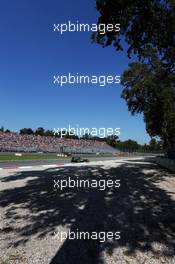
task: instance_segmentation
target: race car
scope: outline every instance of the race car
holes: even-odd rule
[[[71,162],[78,163],[89,162],[89,160],[88,159],[84,159],[79,156],[75,156],[77,157],[72,157]]]

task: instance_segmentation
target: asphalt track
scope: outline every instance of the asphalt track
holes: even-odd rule
[[[67,158],[68,159],[46,160],[35,160],[17,161],[0,161],[0,169],[14,169],[19,167],[32,166],[30,167],[37,166],[50,165],[55,164],[59,166],[62,165],[67,164],[71,162],[71,159]],[[88,158],[89,161],[95,161],[116,160],[120,158],[112,157],[97,157],[93,158]]]

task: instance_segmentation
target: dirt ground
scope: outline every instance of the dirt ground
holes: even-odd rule
[[[124,159],[90,163],[42,170],[10,171],[0,171],[0,264],[16,264],[20,263],[27,264],[103,264],[146,264],[175,263],[175,175],[160,168],[155,164],[153,159],[148,158],[140,158]],[[108,238],[103,242],[99,239],[72,239],[66,238],[62,241],[54,234],[69,233],[83,232],[104,234],[120,232],[120,239]],[[96,182],[98,186],[66,188],[62,190],[56,186],[56,182],[69,179],[80,180],[87,180],[91,183]],[[113,182],[120,181],[120,187],[112,186],[106,186],[101,190],[99,185],[108,181]]]

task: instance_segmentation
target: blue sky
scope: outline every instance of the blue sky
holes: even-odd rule
[[[31,127],[34,129],[41,126],[47,129],[52,129],[56,127],[68,127],[68,125],[83,127],[104,127],[121,128],[121,140],[131,138],[143,143],[150,139],[145,130],[145,126],[142,115],[132,117],[127,110],[126,103],[119,97],[123,88],[119,85],[110,85],[102,87],[96,85],[88,86],[67,85],[61,88],[57,86],[53,85],[53,75],[69,73],[76,73],[94,75],[120,75],[127,67],[129,61],[125,53],[118,53],[111,47],[105,49],[96,44],[92,44],[90,38],[90,33],[65,33],[63,36],[53,31],[53,24],[64,23],[69,21],[76,22],[77,20],[83,23],[96,23],[98,14],[95,8],[95,1],[67,0],[68,1],[44,0],[1,0],[0,7],[0,33],[1,37],[0,50],[0,125],[15,131],[23,127]]]

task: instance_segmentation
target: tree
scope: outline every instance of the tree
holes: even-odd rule
[[[0,132],[4,132],[4,127],[2,126],[1,125]]]
[[[87,133],[84,134],[79,138],[87,140],[93,139],[92,138],[91,134]]]
[[[43,136],[45,132],[45,129],[41,127],[38,127],[35,132],[35,135],[38,135]]]
[[[34,134],[33,130],[30,128],[22,128],[24,129],[20,129],[20,134],[24,135],[25,134],[30,135]]]
[[[156,48],[158,54],[162,56],[162,60],[166,62],[169,67],[174,67],[175,63],[174,53],[175,55],[175,18],[175,4],[174,0],[134,0],[97,0],[96,5],[97,9],[100,13],[100,17],[98,19],[98,24],[116,24],[120,23],[120,32],[112,31],[106,31],[105,35],[98,31],[92,37],[92,39],[105,47],[111,45],[112,45],[118,50],[124,50],[122,40],[124,40],[128,45],[127,51],[129,58],[133,53],[137,54],[139,58],[145,58],[145,50],[152,48]]]
[[[54,136],[54,132],[51,130],[46,130],[44,134],[46,136]]]
[[[119,137],[115,135],[112,135],[105,138],[106,143],[115,148],[117,147],[117,141],[119,138]]]
[[[117,51],[122,50],[125,43],[128,45],[127,52],[129,59],[133,54],[137,55],[139,61],[129,65],[129,69],[123,73],[122,82],[124,86],[122,97],[126,100],[129,110],[132,114],[143,113],[147,132],[152,136],[160,136],[164,143],[164,148],[165,146],[170,154],[172,149],[175,149],[175,54],[175,18],[175,1],[171,0],[124,0],[97,0],[97,10],[101,13],[97,24],[116,24],[120,23],[120,32],[113,31],[107,31],[103,34],[99,31],[92,36],[93,40],[105,47],[111,45],[115,47]]]
[[[7,130],[6,128],[5,133],[11,133],[11,132],[8,128]]]
[[[128,109],[132,114],[141,113],[143,112],[144,116],[144,120],[146,124],[146,129],[151,137],[159,136],[163,140],[165,148],[169,149],[174,148],[175,144],[175,74],[172,72],[167,70],[161,62],[159,58],[152,57],[151,63],[143,63],[131,63],[128,70],[124,72],[122,78],[122,82],[124,89],[122,93],[122,97],[127,101]]]
[[[149,143],[149,146],[150,150],[155,151],[157,150],[157,142],[155,138],[152,138]]]
[[[138,142],[130,139],[127,140],[122,142],[123,141],[118,141],[117,144],[117,148],[118,148],[123,151],[135,151],[139,149],[139,144],[137,143]]]

